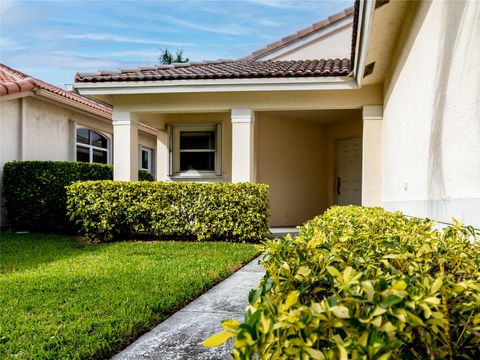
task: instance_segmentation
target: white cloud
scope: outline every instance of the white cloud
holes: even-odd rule
[[[256,5],[260,5],[269,7],[280,8],[290,8],[296,5],[290,1],[278,0],[244,0],[251,3],[252,3]]]
[[[141,50],[137,51],[134,50],[130,51],[123,51],[111,52],[103,56],[110,57],[156,57],[158,58],[161,53],[160,50],[147,50],[143,51]]]
[[[178,47],[187,46],[194,46],[194,44],[184,43],[162,40],[152,39],[148,39],[110,34],[96,33],[87,33],[83,34],[68,34],[63,37],[69,39],[81,40],[92,41],[108,41],[122,43],[142,44],[153,45],[180,46]]]
[[[24,49],[27,47],[19,43],[8,38],[2,37],[0,37],[0,49],[1,47],[4,51],[7,50],[11,51]]]
[[[313,9],[323,8],[323,9],[331,7],[336,9],[343,4],[347,7],[348,6],[352,6],[355,0],[325,0],[321,1],[317,0],[259,0],[243,0],[253,4],[272,8],[285,9],[294,9],[298,10],[301,9],[303,10],[308,9],[315,10]]]
[[[234,35],[241,35],[246,34],[251,32],[251,29],[246,27],[241,26],[229,25],[220,25],[215,27],[201,24],[194,22],[171,16],[167,15],[162,15],[158,17],[166,20],[174,24],[182,26],[188,28],[196,30],[221,34]]]
[[[270,19],[258,19],[257,22],[260,26],[261,25],[269,27],[278,27],[282,25],[282,23],[278,21]]]

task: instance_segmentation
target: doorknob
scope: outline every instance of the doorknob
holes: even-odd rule
[[[340,190],[341,186],[341,178],[339,177],[337,177],[337,195],[340,195],[341,194]]]

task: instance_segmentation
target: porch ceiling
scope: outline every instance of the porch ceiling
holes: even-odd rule
[[[344,121],[348,121],[354,119],[362,119],[362,113],[361,109],[336,109],[334,110],[304,110],[282,111],[263,111],[259,112],[260,114],[264,113],[280,119],[303,120],[321,123],[325,124],[336,123]]]
[[[314,122],[324,124],[340,123],[345,121],[358,120],[362,119],[362,109],[331,109],[329,110],[292,110],[256,111],[257,116],[267,115],[276,118],[285,120]],[[172,123],[204,123],[209,121],[214,122],[218,122],[226,119],[230,119],[230,111],[221,111],[217,112],[196,112],[174,113],[137,113],[141,123],[149,125],[161,129],[167,124]]]

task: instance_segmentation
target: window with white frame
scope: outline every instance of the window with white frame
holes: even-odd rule
[[[89,129],[83,128],[78,128],[76,131],[76,161],[95,163],[101,163],[105,164],[109,163],[109,143],[108,138],[101,134],[95,131]]]
[[[205,177],[221,175],[221,171],[220,167],[221,161],[221,136],[220,125],[184,125],[180,126],[173,126],[172,136],[173,148],[172,165],[173,175],[201,177]]]
[[[153,172],[153,150],[145,147],[141,147],[141,155],[140,153],[141,158],[140,161],[141,169],[151,173]]]

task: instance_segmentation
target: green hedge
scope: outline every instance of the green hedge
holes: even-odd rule
[[[68,213],[71,219],[88,239],[96,239],[104,241],[134,236],[141,232],[157,237],[172,239],[246,241],[257,241],[264,238],[268,230],[268,202],[267,197],[268,189],[267,185],[243,183],[234,184],[226,183],[186,183],[158,182],[152,183],[140,182],[89,181],[74,183],[67,188],[68,206]]]
[[[92,163],[56,161],[15,161],[4,164],[3,173],[3,194],[9,223],[16,229],[57,231],[70,229],[71,225],[66,214],[66,192],[65,187],[75,181],[96,180],[111,180],[113,176],[113,169],[111,165]],[[152,175],[142,169],[139,173],[139,180],[153,181]]]
[[[66,196],[65,187],[73,182],[81,180],[100,180],[112,178],[112,166],[108,165],[77,162],[43,161],[13,161],[5,164],[3,170],[3,194],[9,222],[14,228],[21,229],[54,231],[67,229],[70,225],[66,213]]]
[[[297,239],[288,238],[265,242],[263,264],[267,272],[259,287],[251,292],[249,298],[250,303],[243,324],[233,320],[223,322],[224,331],[206,340],[205,346],[215,346],[234,336],[234,359],[251,359],[257,357],[263,359],[447,359],[480,359],[480,244],[473,228],[463,228],[459,223],[441,230],[432,230],[432,221],[408,218],[399,213],[390,213],[378,208],[334,207],[303,226]]]
[[[147,171],[143,170],[139,170],[138,175],[138,180],[141,181],[154,181],[154,178],[152,174]]]

